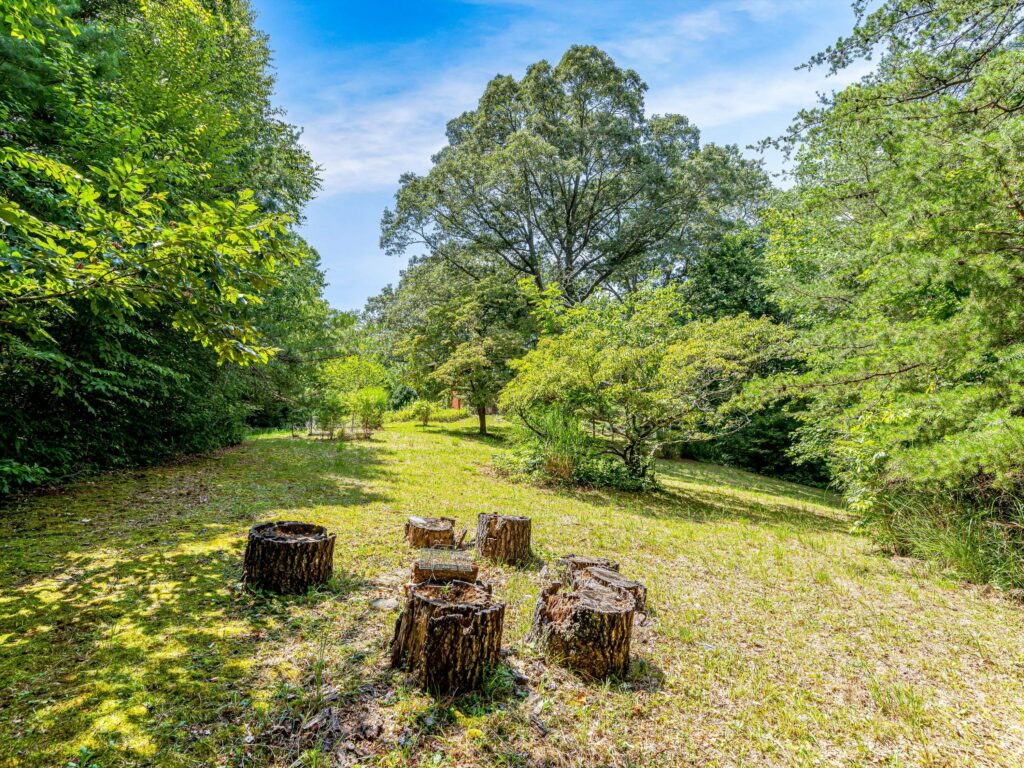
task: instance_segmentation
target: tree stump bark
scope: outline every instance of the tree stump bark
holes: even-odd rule
[[[560,558],[556,562],[556,571],[560,579],[570,587],[574,585],[576,574],[589,567],[599,567],[618,572],[620,567],[618,563],[604,558],[574,555],[570,554]]]
[[[477,551],[481,557],[497,562],[511,564],[527,562],[531,559],[531,519],[524,516],[509,516],[480,513],[478,517],[476,540]]]
[[[645,610],[647,590],[642,583],[628,579],[616,571],[607,568],[596,566],[591,566],[576,572],[574,579],[573,586],[578,587],[590,580],[601,586],[619,592],[632,598],[634,602],[634,611],[641,612]]]
[[[541,647],[546,658],[574,670],[587,679],[602,679],[613,676],[624,677],[628,672],[631,635],[634,615],[634,598],[589,582],[570,592],[561,593],[561,582],[554,582],[541,591],[535,610],[529,639]]]
[[[454,535],[455,520],[447,517],[427,518],[413,516],[408,519],[405,525],[405,537],[410,546],[420,548],[453,547],[455,542]]]
[[[391,663],[393,667],[409,669],[417,682],[433,694],[446,695],[477,689],[482,685],[486,672],[498,664],[500,657],[504,604],[493,600],[489,586],[480,582],[474,583],[454,581],[447,583],[425,582],[411,587],[406,605],[396,624],[391,646]]]
[[[282,594],[303,594],[312,586],[325,583],[332,575],[335,537],[322,526],[291,521],[261,523],[250,528],[243,566],[243,582],[250,586]]]
[[[453,581],[475,582],[478,575],[478,566],[471,562],[435,562],[428,560],[417,560],[412,567],[412,581],[417,584],[427,581],[431,581],[439,583],[445,583]]]

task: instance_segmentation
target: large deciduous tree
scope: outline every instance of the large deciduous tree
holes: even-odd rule
[[[475,279],[497,268],[533,281],[540,290],[556,283],[569,304],[583,300],[602,287],[633,286],[655,268],[668,274],[684,271],[686,263],[698,255],[700,243],[748,220],[766,183],[758,165],[741,158],[735,147],[700,146],[698,130],[682,115],[647,117],[644,111],[645,84],[634,71],[619,68],[608,55],[593,47],[575,45],[554,67],[544,60],[531,66],[522,80],[500,75],[489,83],[476,108],[449,122],[447,145],[435,157],[429,174],[402,176],[394,210],[384,212],[381,243],[391,255],[419,246]]]

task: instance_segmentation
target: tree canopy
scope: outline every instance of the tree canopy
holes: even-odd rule
[[[745,381],[754,373],[764,369],[785,339],[785,330],[768,320],[739,315],[715,320],[693,320],[685,307],[679,286],[643,286],[623,300],[597,297],[561,312],[554,292],[542,304],[556,332],[541,338],[536,348],[512,364],[517,373],[502,396],[501,405],[533,431],[543,431],[543,425],[534,423],[534,414],[553,407],[601,430],[607,438],[605,450],[621,458],[630,474],[642,478],[650,469],[656,450],[667,442],[701,440],[738,426],[742,419],[741,411],[731,408]]]
[[[1020,291],[1024,214],[1018,182],[1024,173],[1024,51],[1022,4],[959,0],[926,3],[892,0],[862,18],[856,30],[813,61],[837,69],[869,54],[879,57],[875,71],[862,82],[844,89],[820,108],[803,114],[789,136],[795,147],[795,189],[781,200],[768,219],[770,265],[776,298],[800,330],[798,352],[806,363],[805,372],[776,383],[809,396],[801,442],[804,453],[826,457],[856,503],[867,506],[884,489],[1019,488],[1024,404]]]
[[[0,279],[0,389],[6,413],[0,421],[0,485],[9,488],[90,468],[132,463],[183,450],[210,447],[240,438],[249,409],[241,396],[250,389],[235,364],[264,363],[289,340],[272,338],[268,331],[287,332],[265,304],[295,269],[313,282],[304,297],[318,326],[327,326],[329,313],[319,296],[316,255],[290,229],[319,183],[312,162],[270,102],[269,52],[245,1],[157,3],[97,2],[67,10],[67,18],[46,2],[20,2],[0,22]]]
[[[522,80],[500,75],[489,83],[477,107],[448,123],[448,144],[433,158],[433,166],[426,176],[403,175],[394,210],[384,212],[381,245],[393,255],[418,246],[475,279],[500,268],[532,280],[539,289],[558,284],[566,301],[580,302],[601,288],[632,284],[655,268],[667,274],[683,269],[707,238],[738,225],[754,210],[767,185],[758,163],[743,158],[735,147],[700,146],[698,130],[683,115],[647,116],[644,111],[645,84],[635,72],[619,68],[607,54],[591,46],[572,46],[554,67],[544,60],[531,66]]]

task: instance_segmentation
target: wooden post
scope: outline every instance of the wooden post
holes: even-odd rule
[[[328,534],[324,527],[300,522],[281,521],[259,524],[250,529],[243,566],[243,582],[249,586],[284,594],[295,594],[304,593],[312,586],[325,583],[332,575],[335,534]]]
[[[493,601],[490,587],[480,582],[453,581],[448,583],[426,582],[411,586],[406,605],[396,624],[391,646],[391,663],[393,667],[409,669],[415,680],[430,692],[445,695],[477,689],[482,685],[486,672],[498,664],[500,656],[504,603]]]
[[[609,677],[623,677],[628,673],[630,644],[634,613],[634,602],[632,597],[589,582],[570,592],[561,593],[561,582],[554,582],[543,589],[536,605],[529,639],[541,647],[547,659],[572,669],[587,679],[603,679]]]
[[[510,516],[479,513],[476,537],[477,550],[480,556],[497,562],[512,564],[527,562],[531,559],[531,519],[523,516]]]
[[[455,542],[454,535],[454,519],[446,517],[432,518],[427,518],[412,516],[406,522],[404,531],[406,539],[410,546],[418,548],[453,547]]]

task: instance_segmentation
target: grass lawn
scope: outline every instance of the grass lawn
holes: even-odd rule
[[[113,474],[0,510],[0,766],[325,766],[329,765],[446,766],[1019,766],[1024,765],[1024,623],[1021,606],[992,591],[952,581],[919,562],[881,557],[825,493],[722,468],[686,462],[661,465],[664,491],[646,495],[540,489],[496,478],[487,466],[501,438],[480,439],[469,421],[439,427],[395,426],[366,442],[338,444],[266,434],[213,456],[148,470]],[[542,663],[524,642],[542,572],[485,566],[481,574],[507,603],[504,645],[513,651],[482,694],[437,702],[385,667],[385,655],[411,554],[402,541],[402,523],[409,514],[447,514],[469,523],[482,510],[531,515],[535,552],[546,561],[568,552],[610,556],[649,588],[650,618],[634,631],[634,665],[628,680],[592,685]],[[312,520],[336,531],[335,578],[329,588],[295,600],[254,596],[237,588],[246,532],[251,523],[270,519]]]

